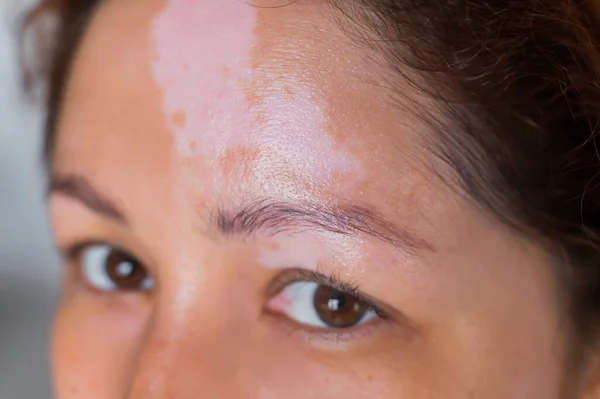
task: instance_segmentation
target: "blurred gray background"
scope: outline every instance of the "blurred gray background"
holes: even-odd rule
[[[44,171],[40,156],[42,115],[41,108],[25,97],[21,90],[17,54],[16,37],[24,10],[34,4],[36,0],[0,0],[0,336],[0,399],[42,399],[51,398],[48,371],[48,336],[57,290],[59,267],[50,233],[44,202]]]

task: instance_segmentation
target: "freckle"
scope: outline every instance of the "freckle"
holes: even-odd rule
[[[231,76],[231,68],[229,66],[225,66],[222,71],[223,76],[226,77],[227,77]]]
[[[261,97],[254,88],[249,87],[244,90],[247,102],[253,105],[257,105],[261,103]]]
[[[189,147],[191,150],[195,150],[197,148],[197,144],[196,140],[191,140],[189,143]]]
[[[185,111],[181,110],[177,111],[172,114],[172,121],[176,127],[181,128],[185,128],[187,119]]]
[[[280,243],[275,240],[270,240],[272,241],[268,241],[262,244],[262,249],[265,250],[269,250],[271,251],[279,249],[281,247]]]
[[[286,85],[283,87],[283,91],[285,95],[289,98],[289,97],[293,97],[294,93],[293,89],[290,85]]]
[[[348,137],[347,130],[342,127],[337,119],[350,119],[352,115],[349,115],[333,106],[329,106],[324,109],[325,118],[327,122],[328,130],[336,145],[344,145],[349,142]]]
[[[185,62],[183,65],[183,67],[185,71],[189,71],[190,68],[189,63]]]
[[[192,167],[194,163],[192,157],[188,156],[185,156],[180,159],[180,163],[182,167],[186,168],[190,168]]]
[[[268,121],[268,120],[267,116],[265,112],[258,112],[255,118],[257,124],[262,126],[267,125]]]
[[[238,146],[236,147],[227,149],[223,154],[219,156],[219,163],[224,173],[228,174],[237,168],[241,168],[243,170],[247,170],[251,164],[257,161],[260,156],[260,151],[255,148],[242,147]]]

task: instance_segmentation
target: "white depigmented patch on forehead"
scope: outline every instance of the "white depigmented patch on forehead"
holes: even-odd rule
[[[265,115],[263,119],[264,124],[261,128],[260,141],[260,146],[275,154],[286,164],[294,167],[294,173],[303,176],[309,176],[317,182],[329,182],[337,175],[346,172],[358,173],[362,171],[362,165],[359,159],[341,144],[336,144],[333,137],[325,131],[327,120],[323,111],[322,106],[308,88],[300,85],[289,91],[282,87],[270,87],[262,102],[256,106],[260,114]]]
[[[209,1],[169,0],[165,8],[156,18],[153,25],[153,33],[156,53],[152,68],[156,82],[163,92],[164,113],[176,141],[176,151],[180,157],[190,157],[201,153],[212,154],[222,151],[225,146],[239,138],[243,138],[248,124],[248,109],[243,91],[239,88],[238,79],[247,78],[250,53],[254,36],[255,14],[248,5],[238,1]]]
[[[296,72],[281,71],[265,75],[259,66],[253,69],[251,55],[258,39],[254,31],[257,22],[256,9],[242,2],[209,0],[199,2],[171,0],[154,22],[154,37],[156,56],[152,68],[156,82],[163,92],[163,106],[168,125],[175,138],[177,155],[183,159],[200,155],[215,159],[234,149],[244,148],[258,151],[250,168],[257,176],[274,176],[278,169],[324,183],[338,174],[347,171],[355,172],[360,169],[360,162],[348,150],[335,143],[333,138],[326,130],[326,118],[318,97],[317,82],[291,78]],[[245,86],[253,85],[260,94],[253,93]],[[311,65],[303,65],[304,68],[315,68]],[[250,83],[260,78],[260,83]]]
[[[322,245],[314,236],[286,234],[270,239],[270,245],[263,248],[258,255],[257,262],[264,267],[271,269],[278,269],[298,267],[316,271],[319,261],[324,254],[324,249]]]
[[[355,276],[363,272],[363,266],[361,262],[364,258],[363,246],[364,244],[360,238],[341,234],[322,231],[306,234],[297,234],[289,233],[274,237],[269,240],[269,245],[263,246],[256,260],[262,266],[269,269],[299,268],[317,271],[323,263],[333,263],[336,269],[343,273],[353,270]]]

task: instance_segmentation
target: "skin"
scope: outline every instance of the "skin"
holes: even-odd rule
[[[122,213],[121,221],[82,199],[81,190],[52,189],[49,205],[57,241],[66,250],[82,242],[108,242],[126,250],[146,266],[155,286],[149,291],[100,291],[87,280],[76,260],[67,262],[62,300],[56,319],[53,343],[54,378],[58,398],[359,398],[561,398],[565,372],[560,308],[549,257],[539,245],[501,226],[440,181],[429,167],[433,162],[419,144],[426,129],[390,101],[376,81],[387,73],[375,54],[357,45],[338,28],[331,10],[317,2],[301,2],[282,8],[252,7],[237,0],[175,1],[107,0],[96,13],[75,59],[60,118],[52,179],[83,181]],[[345,330],[326,330],[302,325],[287,314],[292,299],[270,289],[273,280],[295,268],[336,276],[382,304],[388,315]],[[213,216],[220,210],[230,216],[248,204],[265,200],[278,203],[309,204],[315,208],[337,210],[355,206],[380,215],[381,225],[394,226],[396,241],[355,231],[345,234],[302,225],[251,234],[220,231]],[[274,6],[265,0],[258,5]]]

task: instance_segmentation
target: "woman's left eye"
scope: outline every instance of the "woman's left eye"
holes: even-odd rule
[[[300,281],[289,285],[268,303],[272,311],[283,314],[297,323],[313,327],[327,329],[344,329],[363,324],[377,316],[375,310],[366,303],[353,295],[316,282]]]

